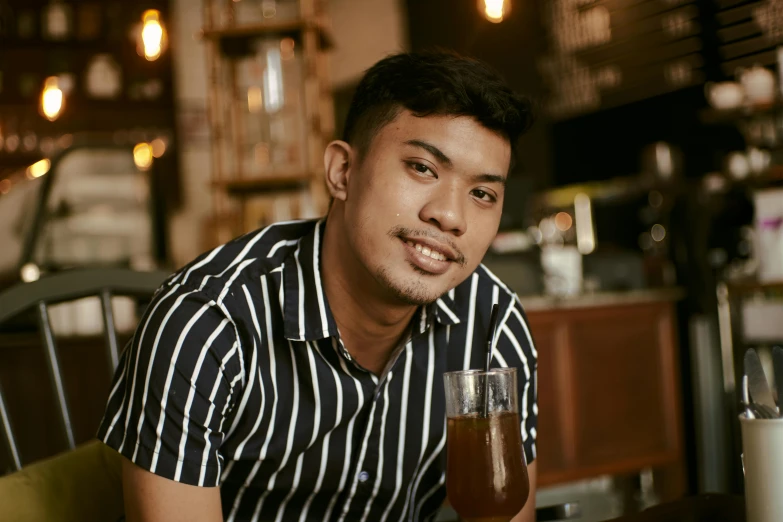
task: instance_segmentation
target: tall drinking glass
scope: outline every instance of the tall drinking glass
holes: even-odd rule
[[[509,522],[525,505],[529,492],[529,484],[522,444],[517,392],[517,373],[515,368],[504,368],[487,371],[474,370],[444,373],[447,409],[447,496],[452,507],[467,522]]]

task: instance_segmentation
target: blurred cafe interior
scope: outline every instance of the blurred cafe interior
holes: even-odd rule
[[[697,494],[743,495],[740,422],[744,352],[755,347],[772,382],[772,350],[783,342],[783,6],[779,0],[113,0],[0,0],[0,384],[22,464],[39,461],[93,438],[108,395],[115,357],[132,333],[148,300],[107,293],[82,298],[73,284],[98,285],[88,277],[52,290],[78,298],[15,314],[13,298],[23,307],[48,297],[26,294],[23,286],[80,269],[123,269],[160,279],[210,248],[269,223],[324,215],[329,203],[323,180],[323,147],[340,134],[353,91],[364,70],[388,54],[404,50],[448,49],[489,62],[518,90],[536,100],[537,122],[521,142],[519,159],[508,180],[500,230],[483,262],[521,296],[539,356],[538,505],[579,502],[582,521],[608,520]],[[102,310],[110,312],[118,338],[107,344]],[[15,470],[14,459],[2,446],[0,475]],[[57,351],[47,348],[46,336],[57,340]]]

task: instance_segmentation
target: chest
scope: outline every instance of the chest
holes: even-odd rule
[[[257,478],[276,476],[275,487],[295,481],[316,484],[320,477],[327,476],[335,479],[328,487],[343,488],[357,475],[378,477],[380,487],[385,486],[384,475],[390,475],[389,487],[393,487],[398,475],[405,481],[416,475],[429,458],[431,466],[440,467],[440,456],[445,446],[445,404],[443,372],[463,368],[465,343],[446,328],[435,328],[415,337],[405,345],[384,375],[378,376],[364,370],[335,338],[313,342],[295,342],[276,345],[273,351],[259,356],[254,398],[247,403],[256,416],[245,413],[237,429],[225,442],[223,449],[230,453],[245,441],[237,460],[255,465]]]

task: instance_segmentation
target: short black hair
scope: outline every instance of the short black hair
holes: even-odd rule
[[[482,126],[505,137],[511,145],[513,166],[517,142],[534,122],[533,105],[530,99],[512,91],[499,73],[483,62],[448,51],[433,51],[395,54],[384,58],[366,71],[355,92],[345,122],[343,140],[357,148],[360,156],[366,152],[375,134],[398,115],[403,108],[420,117],[439,115],[468,116],[475,118]]]

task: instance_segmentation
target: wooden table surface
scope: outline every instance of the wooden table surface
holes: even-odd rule
[[[745,506],[744,497],[740,496],[709,494],[686,498],[652,507],[640,513],[621,517],[608,522],[745,522]]]

